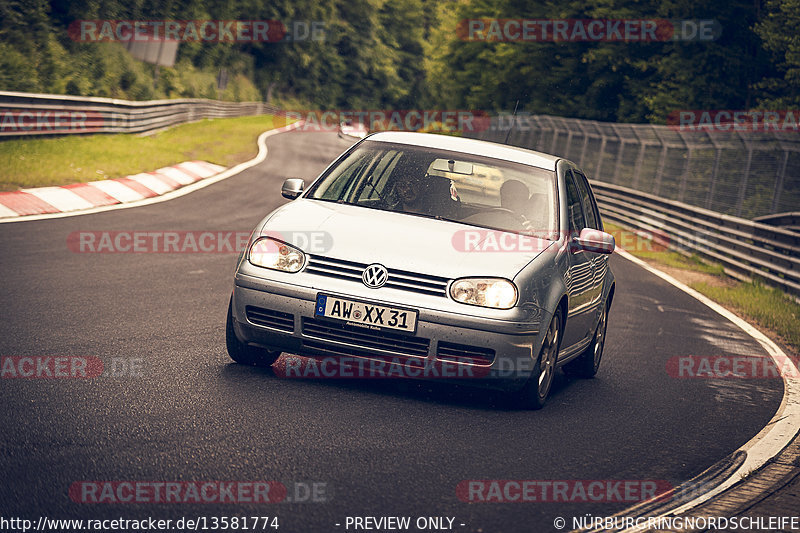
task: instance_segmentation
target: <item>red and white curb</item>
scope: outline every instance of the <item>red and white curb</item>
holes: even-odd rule
[[[18,191],[0,193],[0,218],[6,218],[69,212],[138,201],[159,196],[223,172],[225,167],[202,161],[190,161],[146,173],[142,173],[122,178],[60,186],[25,189]]]
[[[0,211],[0,224],[68,217],[136,207],[172,200],[231,177],[264,161],[267,155],[266,139],[274,135],[293,130],[304,124],[301,120],[290,125],[264,132],[257,138],[258,153],[253,159],[236,165],[208,177],[191,182],[186,178],[180,178],[190,184],[148,197],[141,193],[143,188],[155,194],[154,188],[162,188],[163,179],[159,178],[158,185],[152,180],[154,172],[143,175],[139,174],[119,179],[60,187],[53,187],[54,189],[79,188],[83,185],[95,185],[99,183],[123,182],[124,188],[118,183],[104,186],[114,189],[113,193],[119,196],[128,195],[125,201],[116,201],[109,205],[99,205],[91,204],[88,208],[70,211],[60,211],[26,215],[20,215],[12,209],[12,216],[7,216]],[[170,167],[165,176],[173,181],[177,181],[174,168]],[[192,171],[191,166],[187,169],[184,162],[181,166],[181,174]],[[139,195],[131,196],[136,194],[135,187],[139,187]],[[19,192],[31,193],[30,189]],[[99,191],[114,197],[106,191]],[[5,194],[12,193],[0,193],[0,198]],[[144,179],[145,184],[137,180]],[[0,206],[4,206],[1,199]]]

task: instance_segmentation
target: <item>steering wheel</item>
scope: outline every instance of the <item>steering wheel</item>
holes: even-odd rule
[[[523,215],[510,209],[502,207],[496,207],[491,209],[494,211],[500,212],[511,216],[521,223],[525,223],[529,220]]]
[[[491,226],[502,227],[508,225],[508,221],[512,221],[512,225],[521,229],[526,229],[524,224],[528,223],[528,219],[522,215],[509,209],[501,207],[494,207],[471,215],[463,219],[461,222],[481,224]],[[505,224],[503,221],[505,218]]]

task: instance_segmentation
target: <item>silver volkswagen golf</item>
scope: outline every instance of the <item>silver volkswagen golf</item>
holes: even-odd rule
[[[342,154],[307,189],[301,179],[287,179],[281,195],[292,200],[266,216],[255,228],[247,248],[238,259],[226,328],[227,353],[237,362],[250,365],[272,365],[283,352],[350,365],[354,361],[397,365],[416,370],[405,375],[454,380],[507,391],[522,408],[541,408],[546,400],[557,368],[581,377],[595,376],[602,357],[608,315],[616,285],[607,261],[615,246],[613,235],[604,232],[601,217],[585,174],[572,163],[559,157],[504,145],[449,136],[386,131],[366,137]]]

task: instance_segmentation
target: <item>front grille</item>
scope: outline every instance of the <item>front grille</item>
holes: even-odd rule
[[[384,286],[391,288],[446,298],[448,278],[416,273],[403,270],[388,268],[388,280]],[[305,271],[312,274],[336,278],[361,283],[363,270],[369,265],[362,263],[320,256],[310,255]]]
[[[459,344],[446,342],[438,342],[437,359],[442,361],[446,361],[464,364],[470,364],[486,366],[491,365],[495,358],[495,350],[487,348]]]
[[[326,343],[319,343],[303,339],[304,345],[317,349],[345,355],[364,356],[373,356],[377,354],[386,354],[427,358],[430,340],[423,338],[383,331],[379,332],[345,324],[335,323],[307,317],[302,317],[302,331],[304,336],[326,341]]]
[[[280,330],[291,333],[294,331],[294,316],[289,313],[282,312],[251,306],[246,306],[246,316],[249,321],[254,324]]]

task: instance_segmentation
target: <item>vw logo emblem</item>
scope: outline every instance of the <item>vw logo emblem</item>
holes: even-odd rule
[[[370,288],[379,288],[383,286],[388,279],[388,272],[386,268],[379,264],[373,264],[366,267],[362,275],[362,280],[365,285]]]

